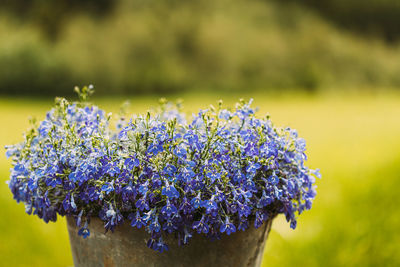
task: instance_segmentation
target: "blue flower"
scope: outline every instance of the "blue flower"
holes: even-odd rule
[[[162,195],[164,195],[171,199],[175,198],[179,198],[179,193],[174,186],[175,185],[169,185],[168,181],[166,181],[166,183],[162,190]]]
[[[238,207],[238,213],[240,217],[247,217],[251,214],[252,210],[248,205],[244,204],[243,204],[239,202]]]
[[[170,233],[172,233],[178,229],[178,225],[177,225],[176,221],[175,221],[172,219],[168,219],[163,225],[162,229],[167,232]]]
[[[61,178],[56,176],[51,177],[53,178],[48,178],[46,181],[46,185],[50,186],[51,187],[56,187],[58,185],[62,184]]]
[[[200,221],[195,221],[192,226],[193,229],[197,231],[198,234],[202,233],[207,234],[209,231],[209,226],[206,221],[205,218],[204,214]]]
[[[184,166],[181,170],[181,177],[184,182],[188,182],[196,176],[196,174],[193,170],[193,167],[195,167],[190,164],[192,163],[196,164],[195,163],[191,161],[185,163],[188,164]]]
[[[256,212],[256,217],[254,223],[255,228],[259,228],[267,218],[264,213],[263,213],[259,211]]]
[[[273,185],[275,185],[279,183],[279,178],[274,174],[268,177],[268,182],[272,184]]]
[[[273,199],[269,196],[267,196],[266,191],[263,191],[262,196],[257,204],[257,208],[262,208],[272,203]]]
[[[148,247],[154,250],[157,250],[157,240],[156,238],[152,236],[147,242],[147,247]]]
[[[290,228],[295,229],[297,225],[297,221],[296,220],[292,220],[290,223]]]
[[[154,217],[150,222],[149,226],[148,226],[150,231],[155,232],[159,232],[161,228],[161,226],[159,222],[158,221],[158,216],[154,216]]]
[[[235,232],[236,230],[236,228],[233,223],[230,222],[228,217],[227,216],[224,224],[223,222],[221,226],[220,227],[220,232],[222,233],[226,232],[227,235],[231,235],[230,234]]]
[[[71,180],[73,182],[75,182],[79,180],[78,176],[79,177],[80,175],[79,174],[75,172],[71,172],[68,177],[70,181]]]
[[[158,241],[155,246],[156,246],[155,250],[160,252],[167,251],[168,251],[168,247],[165,243],[165,241],[164,243],[161,236]]]
[[[198,193],[198,195],[191,200],[191,205],[192,205],[194,209],[198,209],[198,208],[203,206],[203,202],[200,197],[200,193]]]
[[[313,170],[310,172],[316,176],[316,177],[320,179],[322,176],[320,172],[320,169],[315,169],[317,170]]]
[[[143,195],[147,195],[146,194],[148,191],[149,181],[146,181],[146,182],[140,185],[138,191],[140,193]]]
[[[68,212],[68,211],[72,211],[76,210],[77,207],[76,206],[73,196],[69,194],[68,193],[63,201],[63,206],[64,210]]]
[[[152,154],[154,155],[152,156],[156,156],[156,155],[164,150],[163,146],[160,144],[151,144],[148,149],[148,152]]]
[[[149,208],[149,206],[146,196],[144,196],[138,200],[135,204],[135,205],[138,209],[142,211],[144,210],[148,210]]]
[[[174,177],[176,173],[177,169],[174,165],[168,164],[164,169],[165,174],[166,174],[170,177]]]
[[[218,207],[216,202],[214,201],[215,197],[216,196],[212,196],[212,198],[206,201],[203,201],[203,205],[202,206],[206,209],[206,213],[209,214],[214,213],[212,212],[217,211]]]
[[[249,163],[251,164],[247,165],[246,170],[248,179],[249,178],[251,178],[255,176],[257,172],[257,170],[261,168],[261,165],[258,163]]]
[[[136,167],[139,167],[140,166],[140,162],[139,159],[132,157],[128,157],[130,158],[125,159],[124,164],[128,169],[132,169]]]
[[[9,158],[10,158],[18,154],[19,152],[18,148],[14,146],[7,146],[5,147],[6,149],[6,157]]]
[[[179,210],[183,212],[183,214],[190,214],[192,211],[192,206],[191,204],[186,197],[184,197],[180,206],[179,205]]]
[[[230,111],[223,109],[225,110],[221,110],[219,114],[219,118],[222,119],[226,120],[230,120],[232,116],[231,112],[228,112]]]
[[[132,227],[141,228],[141,227],[146,225],[145,221],[142,218],[139,212],[137,210],[136,214],[130,214],[129,219],[131,219],[131,225]]]
[[[114,189],[112,185],[113,184],[107,183],[106,183],[101,187],[101,191],[105,192],[103,193],[109,194],[110,192],[114,191]]]
[[[217,172],[213,172],[209,171],[208,173],[207,171],[207,177],[210,178],[212,184],[213,183],[216,182],[214,181],[221,178],[221,174]]]
[[[187,151],[186,150],[182,145],[177,146],[174,150],[174,153],[177,157],[182,158],[186,158]]]
[[[131,184],[127,184],[129,185],[124,186],[121,191],[122,196],[122,200],[125,202],[127,202],[133,199],[136,193],[136,192]]]
[[[173,215],[177,213],[177,209],[174,205],[170,203],[169,199],[167,199],[167,204],[161,209],[161,213],[166,215],[167,217],[171,217],[171,215]]]
[[[83,237],[85,240],[89,235],[90,237],[90,232],[88,228],[87,227],[83,227],[79,229],[78,234],[79,235]]]
[[[244,220],[240,220],[238,227],[238,230],[245,231],[248,227],[248,221],[246,220],[242,221]]]

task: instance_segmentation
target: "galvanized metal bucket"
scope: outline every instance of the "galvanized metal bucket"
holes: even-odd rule
[[[210,267],[217,266],[260,267],[263,256],[264,245],[271,227],[272,219],[268,220],[262,227],[256,229],[252,226],[245,231],[241,231],[234,233],[229,236],[224,235],[222,239],[213,241],[201,235],[195,234],[188,244],[183,246],[179,246],[173,235],[167,236],[166,241],[169,246],[169,250],[161,253],[148,248],[146,245],[149,235],[144,230],[134,228],[127,224],[117,227],[113,233],[109,232],[106,234],[101,219],[92,218],[90,225],[90,236],[84,239],[77,234],[78,230],[76,226],[74,218],[68,217],[67,220],[73,259],[75,267],[82,267],[101,266],[108,267],[113,266],[166,267],[170,266],[175,267],[188,267],[203,266]]]

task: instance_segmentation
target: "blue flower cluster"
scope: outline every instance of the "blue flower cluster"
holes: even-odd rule
[[[297,136],[297,132],[289,128],[276,128],[268,117],[261,119],[257,118],[250,102],[240,101],[234,109],[223,109],[221,101],[217,108],[211,107],[194,115],[192,120],[188,121],[178,107],[162,101],[158,110],[130,118],[120,117],[115,131],[109,124],[111,117],[97,107],[85,102],[70,103],[64,99],[57,99],[56,105],[39,125],[34,126],[28,131],[24,142],[7,148],[6,154],[13,159],[9,185],[15,199],[25,203],[27,213],[37,215],[45,221],[56,221],[57,214],[73,216],[80,230],[78,234],[85,238],[90,235],[90,218],[97,217],[103,221],[105,229],[113,231],[119,224],[128,223],[137,228],[144,228],[149,234],[148,247],[161,252],[168,249],[162,237],[173,233],[180,244],[186,244],[196,232],[216,239],[253,226],[258,228],[267,220],[283,212],[292,229],[296,227],[296,215],[311,207],[316,193],[314,183],[319,173],[306,167],[305,141]],[[83,92],[91,91],[85,87]]]

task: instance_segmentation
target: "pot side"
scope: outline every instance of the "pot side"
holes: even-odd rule
[[[105,233],[103,222],[97,218],[92,218],[90,225],[90,236],[84,239],[77,234],[78,230],[72,217],[67,217],[67,223],[71,246],[72,254],[75,267],[83,267],[102,266],[106,267],[123,266],[154,267],[194,267],[201,266],[212,267],[216,266],[259,267],[262,261],[264,248],[265,243],[271,228],[273,217],[265,222],[261,227],[257,229],[251,226],[245,231],[238,231],[228,236],[223,235],[221,240],[211,240],[200,234],[194,234],[187,245],[179,246],[173,234],[165,236],[164,240],[168,243],[169,250],[161,253],[153,250],[147,247],[146,243],[149,238],[149,234],[142,229],[133,228],[127,223],[116,227],[114,233],[110,232]]]

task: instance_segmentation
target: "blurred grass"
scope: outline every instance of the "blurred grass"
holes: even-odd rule
[[[301,215],[297,230],[291,231],[282,217],[276,220],[266,246],[265,266],[395,266],[400,264],[400,237],[398,233],[400,200],[397,194],[400,183],[400,95],[395,93],[364,95],[353,94],[341,95],[321,94],[316,97],[297,93],[278,96],[259,92],[224,95],[187,93],[179,96],[185,99],[186,111],[195,111],[222,98],[227,105],[231,105],[240,97],[247,98],[254,97],[256,106],[260,106],[260,114],[270,113],[274,122],[282,126],[288,125],[299,130],[299,134],[306,139],[308,144],[309,166],[322,169],[323,180],[318,181],[318,195],[312,210]],[[35,217],[26,215],[22,204],[17,205],[12,199],[11,194],[4,182],[8,179],[10,163],[4,156],[4,150],[1,146],[0,154],[0,209],[2,213],[0,219],[0,248],[1,266],[71,266],[72,262],[64,219],[47,225]],[[18,98],[0,98],[0,121],[3,126],[0,132],[0,144],[11,144],[21,140],[21,133],[27,128],[29,115],[44,118],[44,113],[52,104],[52,100],[33,100]],[[157,103],[157,98],[149,96],[131,98],[131,112],[144,111]],[[94,101],[111,112],[117,111],[123,99],[115,98],[98,98]]]

